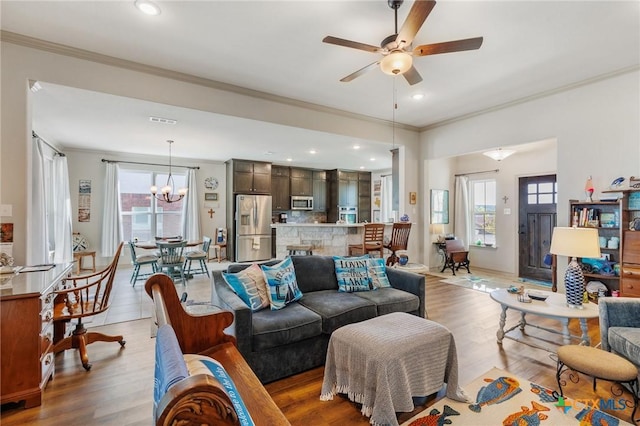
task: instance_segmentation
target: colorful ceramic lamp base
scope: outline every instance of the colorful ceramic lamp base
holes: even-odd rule
[[[574,257],[567,267],[565,275],[565,287],[567,306],[571,308],[582,309],[583,298],[585,282],[581,267],[580,266]]]

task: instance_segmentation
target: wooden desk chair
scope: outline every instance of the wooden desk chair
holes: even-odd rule
[[[64,280],[60,289],[54,292],[55,296],[54,304],[53,319],[55,330],[66,328],[66,323],[73,319],[78,319],[76,326],[71,335],[58,341],[54,341],[53,352],[57,353],[69,349],[78,349],[83,367],[88,371],[91,367],[88,358],[86,346],[96,341],[109,342],[117,342],[124,348],[125,342],[122,335],[110,336],[100,333],[87,331],[82,322],[83,318],[96,315],[105,312],[109,307],[109,301],[120,254],[124,243],[120,243],[112,261],[104,270],[89,275],[69,277]]]
[[[175,281],[178,276],[184,284],[186,281],[184,272],[185,260],[183,254],[187,241],[183,240],[178,242],[171,242],[157,241],[156,243],[160,252],[160,257],[158,261],[158,265],[161,272],[164,272],[168,275]]]
[[[391,238],[388,244],[383,246],[391,251],[391,255],[387,258],[386,265],[389,266],[393,266],[398,260],[396,253],[398,251],[407,249],[409,235],[412,224],[407,222],[396,222],[393,224]]]
[[[153,273],[157,272],[158,268],[158,256],[154,255],[149,255],[137,256],[136,251],[135,244],[133,241],[129,241],[128,243],[130,250],[131,258],[131,262],[133,266],[132,274],[130,280],[130,282],[135,288],[136,280],[146,278]],[[139,275],[141,266],[145,265],[151,265],[152,271],[151,273]]]
[[[368,223],[364,225],[364,234],[362,243],[348,246],[348,250],[349,256],[368,254],[372,252],[378,252],[380,258],[383,258],[383,249],[384,251],[383,242],[385,225],[381,223]]]
[[[190,251],[185,254],[185,269],[187,269],[187,275],[189,276],[192,274],[205,274],[210,277],[208,269],[206,264],[208,256],[209,249],[212,241],[210,237],[203,237],[203,242],[201,250]],[[194,260],[199,262],[199,268],[192,271],[191,269],[191,265]]]
[[[468,250],[466,250],[462,241],[460,240],[445,240],[446,248],[446,254],[445,263],[441,271],[442,272],[448,268],[452,270],[453,275],[455,275],[455,271],[460,269],[462,267],[466,268],[467,272],[470,273],[469,265],[470,263],[468,256]]]

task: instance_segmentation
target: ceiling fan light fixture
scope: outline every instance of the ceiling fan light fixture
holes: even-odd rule
[[[380,62],[380,67],[383,72],[389,75],[399,75],[404,73],[409,70],[412,66],[412,56],[406,52],[400,50],[392,51],[392,52],[383,58]]]
[[[485,152],[482,154],[484,155],[491,158],[496,161],[501,161],[510,156],[516,152],[515,150],[503,150],[502,148],[498,148],[500,149],[497,149]]]

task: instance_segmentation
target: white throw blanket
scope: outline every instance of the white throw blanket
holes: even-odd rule
[[[324,401],[331,400],[336,393],[347,394],[351,401],[362,404],[362,413],[369,418],[372,425],[398,425],[395,412],[411,412],[414,408],[412,397],[428,396],[438,391],[447,383],[446,397],[465,402],[470,400],[458,384],[458,365],[454,338],[448,329],[432,321],[404,313],[391,313],[362,322],[344,326],[335,331],[330,338],[320,399]]]

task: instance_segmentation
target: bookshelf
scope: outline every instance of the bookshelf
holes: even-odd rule
[[[570,200],[570,222],[571,226],[596,228],[600,239],[600,248],[602,255],[610,258],[608,263],[588,259],[577,259],[582,266],[586,283],[593,281],[600,281],[607,287],[609,296],[613,290],[620,290],[620,270],[622,259],[622,233],[623,213],[622,209],[624,198],[615,201],[588,201]]]

